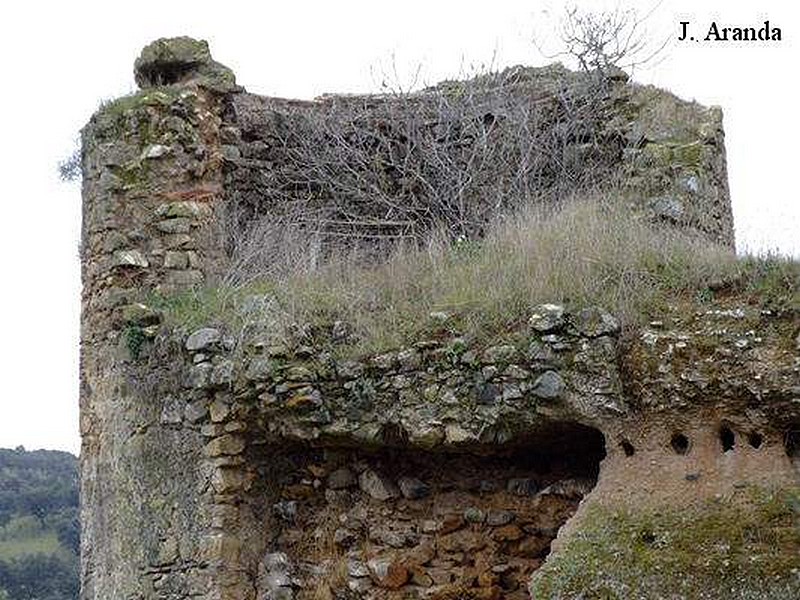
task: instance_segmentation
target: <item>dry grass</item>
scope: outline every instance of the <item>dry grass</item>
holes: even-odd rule
[[[279,272],[287,265],[292,268],[348,246],[374,253],[402,241],[420,243],[438,228],[446,229],[450,236],[482,237],[486,223],[495,215],[512,211],[532,201],[546,202],[569,191],[608,182],[620,173],[622,134],[607,122],[613,102],[610,89],[617,84],[597,73],[573,73],[556,64],[541,68],[512,67],[501,72],[478,73],[461,81],[448,81],[415,93],[399,91],[371,96],[326,96],[313,103],[282,105],[264,141],[270,149],[270,167],[239,169],[227,203],[227,240],[242,271]],[[284,243],[300,235],[305,245],[303,257],[284,252]]]
[[[631,216],[627,208],[606,201],[571,203],[552,215],[537,207],[498,221],[483,241],[458,241],[451,243],[435,237],[424,251],[398,249],[385,263],[370,267],[355,267],[353,257],[339,257],[313,272],[290,278],[271,289],[284,310],[298,321],[341,319],[351,324],[364,340],[370,336],[379,346],[396,345],[427,319],[430,312],[456,313],[466,331],[500,327],[523,316],[537,303],[602,304],[628,321],[637,321],[642,314],[658,307],[672,292],[691,291],[730,269],[736,261],[729,252],[677,231],[658,231]]]
[[[184,318],[200,307],[198,325],[226,313],[241,316],[247,306],[245,321],[271,324],[347,322],[357,334],[358,342],[350,349],[355,353],[380,351],[416,338],[431,322],[432,311],[450,314],[452,327],[465,334],[500,330],[526,317],[532,307],[543,302],[565,303],[574,307],[599,304],[618,315],[627,326],[634,326],[682,299],[704,299],[710,288],[754,274],[760,284],[788,290],[795,301],[799,270],[797,263],[778,259],[737,259],[728,249],[717,247],[691,233],[651,223],[635,215],[620,195],[614,194],[565,203],[557,210],[534,207],[497,219],[482,240],[447,242],[445,236],[433,236],[424,250],[398,248],[387,260],[369,266],[354,255],[337,256],[324,264],[289,275],[258,280],[243,287],[213,289],[191,299],[178,311]]]

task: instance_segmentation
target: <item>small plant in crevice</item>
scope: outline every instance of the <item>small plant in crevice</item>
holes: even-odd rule
[[[57,164],[59,179],[64,182],[70,182],[79,181],[81,177],[81,162],[82,164],[81,149],[77,143],[71,153]]]
[[[143,329],[137,325],[131,325],[126,328],[123,333],[126,346],[133,360],[138,360],[141,354],[143,346],[147,338]]]
[[[705,287],[698,290],[695,294],[694,300],[699,304],[707,304],[713,301],[714,297],[713,291],[709,287]]]

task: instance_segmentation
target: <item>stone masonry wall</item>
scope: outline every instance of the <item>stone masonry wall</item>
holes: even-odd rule
[[[285,100],[240,93],[229,96],[225,112],[225,189],[229,210],[237,211],[244,230],[259,218],[294,228],[311,244],[343,245],[362,238],[374,245],[385,239],[421,239],[436,222],[447,225],[454,235],[476,236],[492,217],[532,200],[551,201],[585,187],[611,185],[623,188],[631,208],[663,223],[696,230],[715,242],[733,249],[733,225],[728,189],[721,110],[686,102],[656,88],[628,83],[625,77],[611,77],[601,82],[555,65],[539,69],[515,67],[502,72],[490,85],[479,80],[462,84],[447,82],[411,96],[326,96],[310,102]]]
[[[211,475],[213,513],[225,516],[219,531],[225,541],[226,593],[243,598],[307,598],[326,586],[362,598],[443,597],[460,592],[478,598],[525,598],[525,580],[542,564],[560,527],[578,511],[573,531],[586,511],[577,504],[591,490],[591,504],[643,507],[668,502],[673,508],[749,486],[795,485],[798,477],[787,435],[800,418],[795,395],[800,387],[800,355],[785,316],[740,307],[674,315],[643,330],[639,338],[620,345],[615,318],[596,307],[573,313],[555,304],[533,308],[529,321],[492,339],[464,339],[437,316],[431,319],[428,336],[409,348],[356,360],[335,358],[342,325],[334,323],[329,330],[293,329],[283,334],[254,329],[239,334],[209,326],[187,334],[165,328],[146,346],[155,349],[170,339],[176,371],[171,403],[187,407],[181,426],[201,432],[206,463],[216,466]],[[148,352],[139,359],[143,371],[156,370],[163,358]]]
[[[83,131],[83,237],[82,241],[81,398],[82,598],[182,598],[209,593],[214,583],[207,571],[219,555],[208,532],[215,517],[202,499],[209,494],[210,466],[202,462],[202,435],[182,425],[185,413],[191,417],[191,409],[172,400],[175,347],[166,343],[151,348],[147,342],[158,330],[159,319],[141,303],[152,292],[178,289],[203,282],[220,268],[221,244],[215,213],[223,191],[217,137],[219,126],[219,97],[197,84],[176,88],[149,88],[134,96],[105,105]],[[145,351],[158,359],[158,367],[146,373],[132,362]]]
[[[678,315],[671,323],[655,325],[632,343],[621,343],[617,320],[599,307],[531,306],[530,320],[492,339],[467,339],[449,326],[447,314],[431,314],[428,338],[388,353],[348,360],[337,357],[336,344],[346,344],[348,324],[236,331],[214,322],[190,332],[170,327],[150,300],[219,281],[231,265],[230,206],[244,198],[264,209],[276,199],[258,196],[260,179],[280,176],[282,151],[272,130],[292,103],[248,95],[235,85],[232,72],[212,60],[204,42],[179,38],[158,41],[144,50],[135,70],[142,91],[102,107],[83,131],[83,190],[81,392],[82,599],[232,599],[327,597],[375,598],[426,597],[523,598],[526,580],[546,556],[557,533],[595,483],[612,500],[628,498],[618,475],[635,462],[670,453],[676,410],[686,419],[714,407],[709,423],[727,422],[740,437],[756,431],[763,439],[764,456],[788,455],[781,436],[800,419],[796,400],[800,382],[795,332],[778,317],[735,307],[721,308],[719,314]],[[633,205],[671,223],[683,223],[732,248],[733,241],[720,114],[657,91],[619,82],[612,125],[620,145],[617,167],[626,174]],[[773,476],[787,482],[797,475],[787,458]],[[643,414],[648,415],[651,438],[641,439]],[[325,106],[324,101],[300,104],[300,112]],[[677,477],[682,466],[672,463],[663,473]]]

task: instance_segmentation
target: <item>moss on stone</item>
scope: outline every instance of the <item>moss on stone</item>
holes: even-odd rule
[[[222,93],[235,89],[235,76],[230,69],[213,60],[206,41],[198,40],[185,36],[171,38],[161,38],[146,46],[135,62],[134,73],[137,83],[143,90],[168,84],[176,84],[195,83]]]
[[[656,167],[673,169],[682,168],[695,172],[701,172],[703,161],[703,145],[699,140],[684,144],[677,144],[670,142],[650,143],[643,148],[642,155],[646,162]]]
[[[147,177],[147,168],[144,162],[136,160],[121,166],[113,166],[109,168],[118,181],[117,188],[123,190],[133,190],[141,187],[146,183]]]
[[[694,102],[689,103],[681,100],[669,92],[650,86],[632,85],[630,89],[630,102],[627,110],[646,139],[650,141],[662,143],[685,144],[694,142],[701,138],[700,130],[708,120],[721,120],[721,115],[717,112],[710,112]]]
[[[96,113],[88,130],[90,146],[93,139],[119,141],[132,139],[141,146],[151,143],[162,141],[160,138],[163,133],[153,112],[181,103],[191,105],[194,98],[193,94],[178,86],[163,86],[156,89],[150,89],[102,103]]]
[[[554,600],[578,598],[592,599],[667,598],[750,598],[783,600],[800,597],[800,488],[791,490],[772,491],[760,489],[739,490],[735,496],[689,509],[666,508],[661,510],[646,509],[639,511],[596,506],[590,509],[581,521],[579,529],[533,578],[531,597]]]
[[[123,116],[132,111],[135,111],[150,106],[168,106],[179,99],[181,90],[175,86],[163,86],[157,89],[149,89],[115,99],[109,102],[101,104],[97,114],[113,117]]]

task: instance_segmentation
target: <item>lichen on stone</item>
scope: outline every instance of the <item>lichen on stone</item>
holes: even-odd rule
[[[219,93],[231,92],[236,89],[234,74],[230,69],[212,59],[207,42],[185,37],[162,38],[151,43],[143,49],[134,66],[134,73],[136,82],[142,90],[170,85],[194,83]]]

